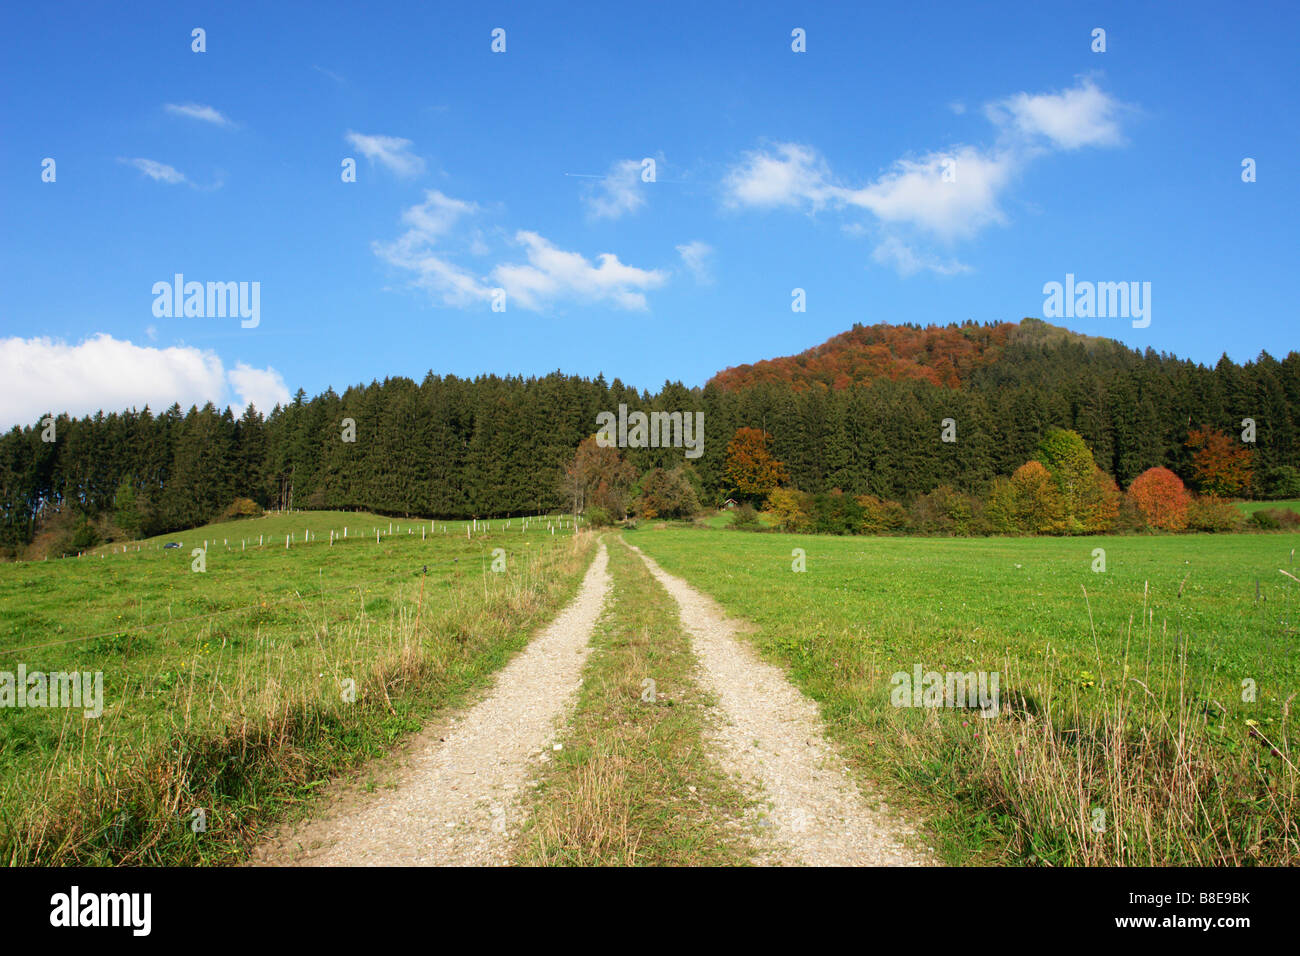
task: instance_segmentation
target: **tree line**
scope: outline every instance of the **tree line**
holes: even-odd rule
[[[1193,450],[1186,441],[1193,428],[1243,436],[1251,419],[1250,497],[1300,496],[1300,353],[1237,364],[1224,357],[1211,368],[1150,350],[1138,352],[1108,341],[1065,336],[1021,337],[1001,343],[996,360],[979,366],[962,361],[960,387],[915,377],[882,377],[841,387],[820,381],[764,380],[733,388],[717,380],[697,389],[669,382],[653,394],[613,381],[553,373],[542,377],[396,377],[309,397],[302,391],[266,415],[251,407],[240,417],[212,406],[103,412],[77,419],[56,413],[0,436],[0,546],[11,552],[29,542],[49,513],[123,514],[135,534],[159,534],[209,521],[242,497],[265,507],[364,509],[386,514],[452,518],[501,516],[572,507],[574,498],[564,478],[580,443],[597,432],[597,414],[619,408],[704,413],[703,454],[687,462],[681,448],[627,447],[620,453],[639,477],[657,471],[687,476],[702,506],[718,505],[730,492],[726,449],[740,428],[764,431],[792,486],[813,494],[833,491],[908,503],[943,486],[974,494],[1034,458],[1049,428],[1068,429],[1083,437],[1099,468],[1125,488],[1148,468],[1164,467],[1190,480]],[[969,324],[944,328],[944,337],[988,338],[987,327]]]

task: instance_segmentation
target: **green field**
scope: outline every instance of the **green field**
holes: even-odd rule
[[[1274,509],[1300,512],[1300,500],[1281,500],[1277,501],[1247,501],[1237,502],[1237,506],[1247,514],[1251,514],[1257,511]]]
[[[80,558],[0,565],[0,672],[103,672],[103,713],[97,720],[69,708],[7,707],[0,715],[0,862],[195,862],[236,856],[258,828],[289,811],[338,770],[385,750],[399,736],[420,727],[429,714],[481,683],[574,591],[589,548],[556,519],[497,521],[467,539],[465,522],[392,521],[368,514],[313,512],[217,524],[144,542],[107,546]],[[203,809],[208,830],[199,840],[187,825],[195,809]],[[206,538],[205,570],[193,568]],[[183,547],[163,550],[163,541],[183,541]],[[497,547],[505,569],[492,570]],[[348,539],[328,541],[347,526]]]
[[[1300,858],[1295,767],[1287,709],[1300,685],[1300,583],[1292,579],[1298,535],[1268,535],[991,539],[873,538],[757,534],[645,523],[626,535],[665,567],[715,597],[728,611],[757,625],[752,641],[820,705],[828,725],[867,780],[881,780],[930,819],[950,862],[1181,864],[1198,863],[1294,863]],[[969,710],[891,706],[891,675],[918,666],[927,671],[998,672],[1004,716],[988,721]],[[806,572],[792,571],[794,548],[806,552]],[[1093,572],[1096,548],[1105,549],[1105,572]]]

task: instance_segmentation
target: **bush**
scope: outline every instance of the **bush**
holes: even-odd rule
[[[1286,509],[1263,509],[1253,512],[1250,517],[1251,521],[1261,530],[1294,530],[1300,527],[1300,513]]]
[[[588,525],[594,528],[599,528],[611,526],[613,521],[610,511],[604,506],[594,505],[587,508],[583,514]]]
[[[747,502],[733,510],[732,517],[732,526],[744,530],[757,530],[761,527],[756,509]]]
[[[252,517],[260,517],[263,513],[263,509],[249,498],[237,498],[223,512],[220,520],[224,521],[235,520]]]
[[[1018,532],[1032,534],[1062,534],[1070,530],[1065,501],[1047,469],[1039,461],[1029,461],[1016,470],[1011,478],[1008,494],[1006,519]],[[994,503],[990,503],[989,511],[994,511],[993,520],[997,520],[997,511],[1001,510],[1002,503],[998,501],[996,511]]]
[[[1145,471],[1133,480],[1127,492],[1127,496],[1139,510],[1149,526],[1158,530],[1181,531],[1187,527],[1188,518],[1187,513],[1190,497],[1181,479],[1171,471],[1162,467],[1154,467]]]
[[[82,515],[74,525],[55,545],[54,551],[57,556],[64,556],[75,555],[85,551],[99,544],[101,540],[101,536],[98,530],[88,517]]]
[[[693,485],[681,470],[670,472],[655,467],[640,480],[641,491],[636,503],[637,514],[647,519],[662,518],[689,518],[699,512],[700,506]]]
[[[793,488],[776,488],[769,494],[764,510],[772,519],[776,527],[785,532],[807,532],[812,526],[810,496]]]
[[[913,502],[911,511],[913,526],[922,533],[965,536],[974,533],[975,519],[975,507],[970,497],[959,492],[947,485],[941,485],[927,494],[918,496]]]
[[[881,535],[898,534],[907,529],[908,517],[906,509],[898,502],[882,499],[872,495],[865,495],[855,498],[862,511],[862,515],[856,533],[871,535]]]
[[[844,535],[854,533],[862,521],[862,508],[854,498],[837,490],[817,494],[812,497],[812,523],[814,532]]]
[[[1220,533],[1237,531],[1244,523],[1245,517],[1233,503],[1217,497],[1208,495],[1193,499],[1189,504],[1187,512],[1187,526],[1190,530],[1215,533]]]

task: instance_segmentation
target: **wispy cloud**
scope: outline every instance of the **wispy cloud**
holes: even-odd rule
[[[587,208],[589,216],[594,219],[617,219],[638,209],[646,203],[641,182],[641,160],[628,159],[614,163],[604,177],[585,187],[583,201]]]
[[[165,104],[165,110],[171,114],[190,118],[222,127],[233,127],[235,124],[214,107],[196,103],[178,104]]]
[[[524,262],[501,261],[485,272],[466,268],[455,260],[465,255],[483,256],[489,252],[480,229],[461,227],[481,210],[474,202],[451,198],[436,190],[428,190],[422,203],[407,209],[401,217],[408,229],[396,240],[373,243],[375,254],[393,266],[410,273],[412,285],[423,290],[440,304],[461,308],[491,300],[495,288],[505,290],[508,308],[515,306],[538,312],[562,302],[608,303],[627,310],[647,309],[646,292],[665,283],[668,273],[624,264],[614,253],[601,253],[591,260],[579,253],[561,249],[536,232],[521,229],[514,234],[512,243],[524,251]]]
[[[410,178],[423,172],[425,168],[425,161],[411,151],[413,144],[409,139],[382,135],[369,135],[348,131],[345,135],[345,140],[373,163],[377,162],[399,177]]]
[[[346,85],[347,81],[344,77],[332,71],[317,65],[313,64],[313,69],[337,83],[341,85]]]
[[[675,246],[676,250],[681,258],[684,265],[700,284],[712,284],[713,280],[710,268],[710,262],[714,252],[713,247],[697,239],[688,243]]]
[[[892,268],[903,277],[911,276],[921,271],[929,271],[939,275],[950,276],[972,272],[971,267],[955,260],[943,260],[925,253],[919,253],[897,237],[888,236],[872,252],[872,259],[879,264]]]
[[[170,184],[190,183],[185,175],[169,165],[145,158],[121,158],[120,162],[132,166],[153,180]]]

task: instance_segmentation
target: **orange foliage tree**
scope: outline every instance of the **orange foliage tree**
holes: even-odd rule
[[[1219,496],[1236,496],[1245,494],[1250,487],[1253,474],[1253,464],[1251,451],[1224,432],[1204,427],[1190,430],[1185,446],[1193,451],[1191,467],[1194,479],[1202,492]]]
[[[743,500],[758,501],[768,496],[773,489],[788,480],[784,465],[774,458],[770,449],[771,436],[761,429],[749,427],[743,427],[737,430],[727,447],[724,476],[730,487],[732,495]]]
[[[1135,478],[1128,489],[1127,494],[1151,527],[1163,530],[1176,531],[1184,530],[1188,523],[1188,508],[1192,500],[1181,479],[1171,471],[1162,467],[1152,467]]]

